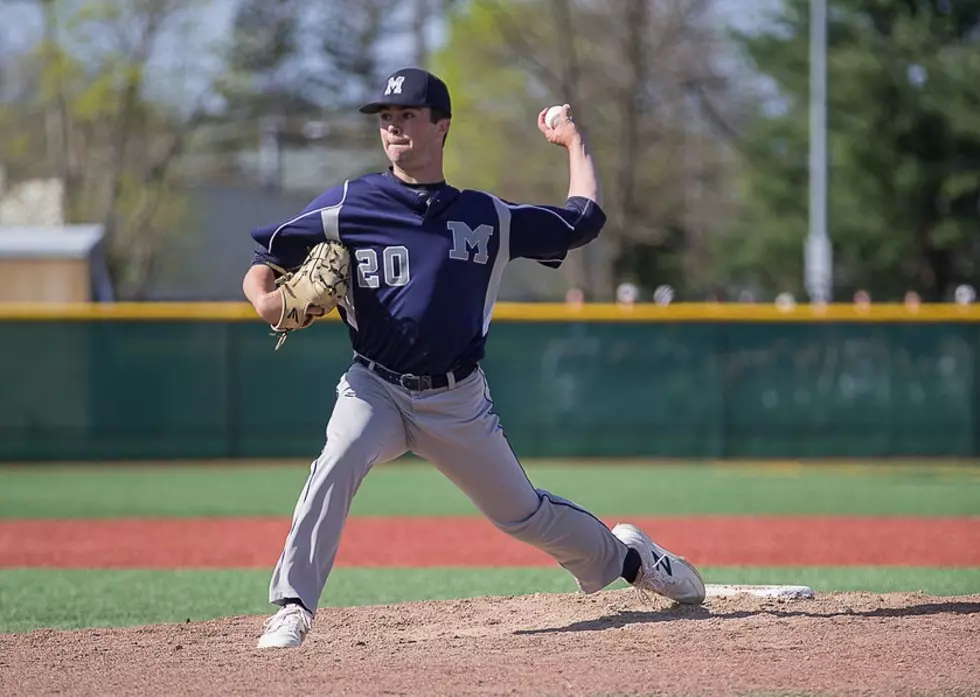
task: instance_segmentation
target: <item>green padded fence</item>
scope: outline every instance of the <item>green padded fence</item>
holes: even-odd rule
[[[494,321],[485,366],[496,408],[515,450],[522,456],[647,456],[712,458],[926,456],[980,456],[980,324],[969,322],[892,322],[668,321],[662,322]],[[344,326],[328,322],[292,336],[277,354],[267,328],[262,323],[228,320],[94,320],[84,321],[0,321],[0,344],[3,354],[0,405],[0,460],[268,457],[316,457],[334,400],[336,381],[352,357]]]

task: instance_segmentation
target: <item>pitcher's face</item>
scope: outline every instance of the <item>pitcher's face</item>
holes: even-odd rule
[[[432,123],[429,108],[401,107],[384,107],[379,113],[379,124],[382,143],[387,157],[392,163],[404,168],[415,168],[426,165],[441,153],[444,138],[448,128],[448,120],[441,120],[437,123]]]

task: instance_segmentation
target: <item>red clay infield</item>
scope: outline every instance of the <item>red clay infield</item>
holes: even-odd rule
[[[661,544],[701,565],[822,566],[883,565],[965,567],[980,566],[980,517],[943,518],[775,517],[671,517],[630,519],[650,533]],[[119,568],[269,567],[278,558],[290,521],[280,518],[226,518],[222,519],[22,520],[0,522],[0,567]],[[343,535],[337,562],[341,566],[551,566],[554,562],[544,554],[501,533],[481,518],[389,518],[351,518]]]

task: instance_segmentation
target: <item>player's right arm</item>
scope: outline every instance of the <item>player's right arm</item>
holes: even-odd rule
[[[538,127],[549,142],[566,148],[569,156],[569,171],[570,175],[568,199],[583,198],[591,201],[601,208],[602,204],[602,192],[596,164],[593,158],[585,136],[571,117],[569,104],[562,106],[562,113],[555,128],[551,128],[545,121],[548,108],[541,111],[538,117]]]
[[[339,211],[346,197],[347,183],[326,191],[315,199],[298,215],[284,222],[260,227],[252,230],[251,235],[256,244],[251,265],[244,277],[242,287],[243,293],[262,319],[274,325],[279,321],[282,311],[282,298],[276,288],[275,281],[283,272],[299,267],[315,245],[327,239],[339,240]]]
[[[559,266],[570,250],[586,245],[597,237],[606,223],[606,216],[602,208],[602,195],[597,168],[584,134],[570,118],[568,105],[564,105],[562,117],[554,129],[545,122],[546,109],[539,114],[538,126],[549,142],[566,148],[569,159],[569,187],[565,206],[506,204],[510,210],[510,258],[530,258],[552,267]]]

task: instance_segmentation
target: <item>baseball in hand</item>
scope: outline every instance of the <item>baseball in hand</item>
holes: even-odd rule
[[[546,113],[545,121],[550,128],[555,129],[558,124],[558,119],[562,116],[563,110],[563,106],[559,105],[551,106]]]

